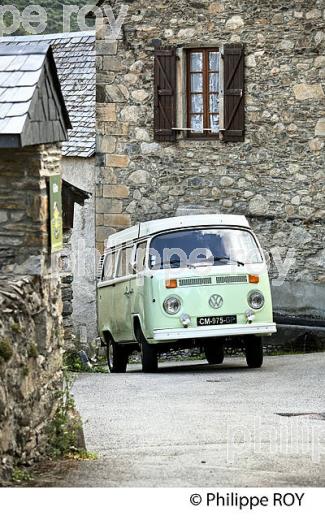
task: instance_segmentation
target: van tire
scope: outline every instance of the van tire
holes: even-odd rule
[[[217,344],[217,341],[214,337],[212,340],[207,343],[204,347],[204,350],[206,358],[209,364],[222,364],[224,360],[224,345],[222,344]]]
[[[141,351],[142,369],[144,373],[153,373],[157,372],[158,368],[158,353],[154,345],[149,344],[140,329],[138,332],[138,340]]]
[[[109,337],[106,344],[107,362],[110,373],[125,373],[127,368],[129,352],[127,348],[115,342],[112,337]]]
[[[246,361],[249,368],[260,368],[263,364],[263,344],[262,337],[254,336],[249,336],[245,338],[245,351]]]

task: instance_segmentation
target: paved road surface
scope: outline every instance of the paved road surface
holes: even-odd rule
[[[248,370],[242,358],[227,358],[224,365],[211,367],[204,362],[163,363],[158,374],[142,374],[138,365],[131,366],[127,374],[82,374],[74,385],[74,394],[85,423],[85,433],[88,450],[99,453],[99,460],[83,462],[69,472],[60,485],[123,487],[224,486],[325,486],[325,394],[324,389],[325,353],[292,356],[266,357],[263,369]],[[309,414],[300,416],[283,416],[277,414]]]

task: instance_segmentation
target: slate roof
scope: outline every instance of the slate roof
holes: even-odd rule
[[[63,141],[67,138],[67,129],[71,127],[68,113],[64,102],[52,52],[49,44],[21,46],[14,43],[6,44],[0,44],[0,147],[15,147]]]
[[[70,117],[72,129],[68,131],[68,140],[63,143],[63,152],[64,156],[90,157],[95,154],[96,138],[96,113],[95,109],[96,95],[96,55],[95,46],[96,40],[95,31],[87,31],[72,33],[62,33],[50,35],[21,36],[0,38],[0,43],[10,44],[15,43],[23,47],[32,46],[36,44],[51,44],[64,98]]]

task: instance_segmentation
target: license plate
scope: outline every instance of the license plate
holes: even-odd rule
[[[236,324],[237,322],[237,316],[235,315],[227,315],[223,316],[219,316],[199,317],[197,319],[197,326],[222,325]]]

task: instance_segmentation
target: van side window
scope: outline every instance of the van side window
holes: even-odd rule
[[[144,269],[146,258],[146,253],[147,243],[146,241],[138,244],[136,250],[135,260],[136,266],[136,272],[138,273],[143,271]]]
[[[127,276],[132,273],[131,272],[131,268],[130,264],[132,257],[133,246],[131,246],[121,250],[119,258],[118,269],[117,276],[120,277]]]
[[[115,265],[115,261],[116,253],[114,252],[109,252],[106,257],[104,262],[103,277],[103,281],[107,281],[112,279],[114,277]]]

